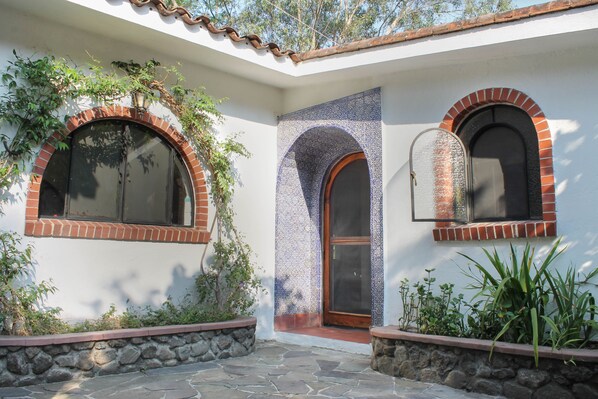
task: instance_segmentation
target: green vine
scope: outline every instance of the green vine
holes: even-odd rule
[[[152,59],[142,65],[132,61],[126,62],[118,61],[111,64],[127,73],[130,91],[140,91],[163,104],[173,112],[180,122],[185,133],[192,142],[209,170],[212,202],[214,203],[219,224],[218,239],[214,244],[214,260],[209,269],[205,269],[201,261],[202,273],[196,280],[196,286],[201,300],[223,313],[245,313],[253,306],[260,283],[255,274],[251,259],[251,251],[234,225],[234,211],[232,206],[235,184],[233,160],[236,156],[250,157],[246,148],[233,137],[218,140],[213,129],[215,123],[221,122],[223,118],[217,107],[221,100],[213,100],[202,88],[189,89],[184,86],[185,78],[176,67],[161,67],[160,63]]]
[[[218,226],[214,260],[208,266],[204,265],[205,251],[201,260],[201,274],[195,282],[203,306],[228,317],[248,312],[254,304],[256,294],[260,287],[251,259],[253,254],[234,224],[234,213],[232,202],[236,180],[232,161],[238,156],[251,156],[246,148],[233,137],[218,139],[214,128],[223,118],[217,107],[222,101],[211,98],[202,88],[189,88],[185,86],[185,78],[175,66],[163,67],[156,59],[143,63],[116,61],[112,63],[113,70],[105,71],[97,60],[93,60],[86,72],[66,60],[48,56],[35,59],[20,56],[13,50],[14,58],[1,76],[5,92],[0,98],[0,125],[11,126],[13,134],[0,133],[0,198],[6,198],[7,192],[21,174],[25,165],[31,160],[37,148],[56,132],[66,133],[65,119],[61,115],[74,113],[71,108],[83,98],[107,105],[128,97],[134,92],[141,92],[153,102],[158,102],[170,109],[182,125],[183,132],[208,170],[212,201],[217,212],[211,230]],[[64,141],[51,143],[60,149],[67,146]],[[16,233],[10,233],[18,241]]]

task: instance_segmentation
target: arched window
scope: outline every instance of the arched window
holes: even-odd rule
[[[458,128],[457,134],[463,142],[468,153],[469,159],[470,183],[470,221],[476,222],[491,221],[525,220],[542,219],[542,203],[540,183],[540,173],[537,136],[535,128],[529,116],[523,111],[515,107],[504,105],[495,105],[480,109],[466,118]]]
[[[556,196],[552,156],[552,137],[547,119],[538,104],[526,94],[515,89],[498,87],[478,90],[465,96],[453,104],[437,128],[425,130],[414,139],[410,152],[410,172],[413,221],[434,221],[433,237],[435,241],[464,241],[540,237],[555,237],[557,232]]]
[[[68,149],[54,151],[43,174],[39,196],[39,217],[74,220],[167,226],[192,226],[194,219],[194,197],[190,176],[179,153],[165,140],[150,128],[128,120],[108,119],[89,123],[75,130],[67,139]]]

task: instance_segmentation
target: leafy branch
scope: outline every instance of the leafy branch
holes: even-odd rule
[[[158,61],[152,60],[143,63],[116,61],[112,63],[114,69],[106,72],[99,61],[94,59],[86,72],[66,60],[48,56],[35,59],[20,56],[13,50],[14,60],[10,61],[1,78],[5,91],[0,97],[0,125],[11,126],[13,134],[0,133],[0,198],[5,198],[8,191],[22,172],[22,167],[31,160],[37,148],[58,132],[64,136],[66,128],[62,115],[71,103],[77,104],[82,97],[108,105],[125,98],[136,92],[141,92],[149,99],[162,104],[171,110],[183,126],[183,132],[207,167],[211,186],[211,199],[215,206],[218,225],[218,239],[214,246],[215,250],[214,263],[204,268],[203,255],[201,261],[202,275],[196,280],[200,298],[223,315],[229,315],[247,312],[255,302],[255,295],[260,286],[251,261],[251,251],[234,224],[234,213],[232,202],[236,180],[233,161],[236,156],[249,156],[247,149],[233,137],[218,139],[213,127],[224,119],[217,108],[221,101],[212,99],[202,88],[191,89],[184,86],[185,78],[176,67],[162,67]],[[16,277],[7,278],[1,295],[3,311],[11,311],[20,321],[23,317],[23,309],[29,308],[44,295],[53,292],[54,287],[44,281],[35,286],[39,295],[31,295],[13,288],[16,283]],[[4,258],[7,265],[23,271],[31,267],[32,261],[25,262],[17,254]],[[5,233],[11,236],[13,248],[17,248],[20,238],[14,233]],[[63,149],[68,145],[60,139],[50,144]],[[22,306],[18,309],[10,304],[20,295]],[[31,250],[28,246],[20,253],[29,259]]]
[[[251,251],[234,224],[234,212],[232,204],[236,179],[235,179],[233,159],[238,156],[250,157],[248,150],[232,136],[220,141],[213,131],[215,123],[221,122],[223,118],[216,106],[223,100],[214,100],[201,88],[189,89],[184,86],[185,78],[176,67],[161,67],[159,62],[151,60],[142,65],[134,62],[112,62],[114,66],[126,72],[132,88],[141,91],[159,101],[171,110],[182,124],[183,130],[208,168],[211,186],[211,198],[215,206],[218,223],[218,241],[214,244],[215,256],[211,267],[208,271],[201,261],[202,275],[195,281],[200,298],[213,304],[219,311],[230,312],[234,309],[244,314],[254,303],[254,295],[260,287],[259,281],[255,276],[251,262]],[[223,242],[222,232],[226,237],[227,243]],[[167,84],[172,78],[175,84]]]

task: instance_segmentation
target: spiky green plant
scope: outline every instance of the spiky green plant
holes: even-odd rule
[[[552,291],[553,302],[557,308],[548,316],[543,316],[544,321],[550,326],[548,341],[554,348],[569,347],[582,347],[588,343],[598,328],[598,324],[595,319],[598,312],[594,296],[588,291],[581,289],[583,285],[593,278],[598,275],[598,268],[594,269],[581,281],[577,279],[577,274],[573,268],[568,268],[563,277],[558,271],[555,276],[546,279]]]
[[[492,252],[482,249],[491,267],[486,267],[466,254],[459,254],[469,260],[482,276],[470,272],[465,274],[475,281],[469,287],[480,291],[475,297],[483,296],[487,299],[486,305],[503,320],[503,327],[495,337],[494,341],[502,340],[518,343],[533,344],[535,362],[538,366],[538,346],[543,343],[546,329],[546,307],[550,299],[550,286],[546,279],[551,277],[547,269],[564,250],[559,250],[560,240],[557,240],[544,258],[535,262],[535,249],[527,243],[520,258],[514,247],[510,245],[510,260],[504,261],[495,248]]]

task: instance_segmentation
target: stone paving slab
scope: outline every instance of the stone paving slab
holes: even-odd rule
[[[37,385],[19,388],[0,388],[0,398],[23,399],[98,399],[102,398],[119,399],[186,399],[195,398],[204,399],[339,398],[358,399],[362,398],[427,399],[490,399],[490,396],[464,392],[440,385],[391,377],[370,370],[368,356],[274,342],[258,342],[255,353],[243,358],[236,358],[150,370],[144,373],[139,372],[58,383]]]

